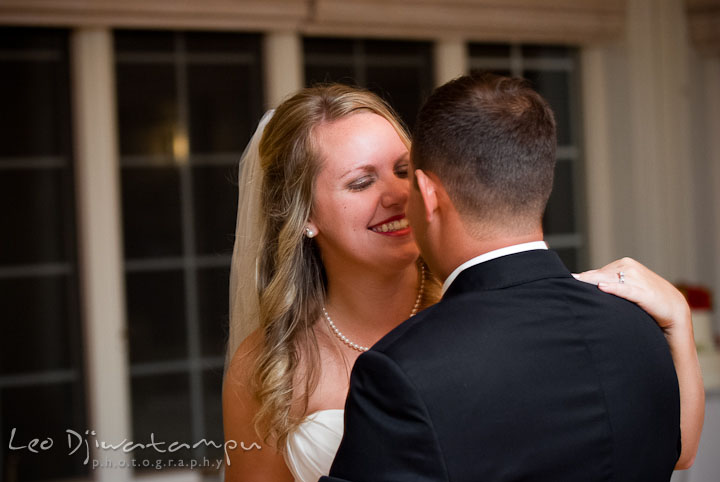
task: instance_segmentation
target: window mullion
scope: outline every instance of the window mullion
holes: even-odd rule
[[[204,401],[202,391],[202,376],[198,362],[200,355],[200,338],[197,291],[197,274],[194,260],[196,252],[192,171],[189,161],[189,133],[191,128],[189,112],[187,54],[184,35],[177,32],[175,50],[176,58],[175,67],[178,97],[178,128],[173,143],[185,146],[181,153],[174,149],[176,162],[180,170],[180,193],[183,245],[183,277],[184,281],[187,340],[187,348],[189,361],[188,368],[190,380],[190,403],[192,418],[191,424],[193,440],[200,440],[204,435]],[[206,454],[200,445],[198,456],[202,457]]]

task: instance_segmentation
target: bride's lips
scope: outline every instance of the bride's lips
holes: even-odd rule
[[[367,228],[378,234],[395,237],[409,235],[411,230],[404,213],[399,215],[393,216]]]

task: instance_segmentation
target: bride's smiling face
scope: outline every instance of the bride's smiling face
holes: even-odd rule
[[[405,212],[409,193],[408,171],[409,161],[408,149],[390,123],[383,117],[372,113],[361,112],[315,127],[314,140],[320,152],[321,164],[315,183],[315,190],[310,225],[319,233],[316,239],[325,262],[354,262],[371,265],[379,269],[399,269],[415,260],[419,253],[408,225]]]

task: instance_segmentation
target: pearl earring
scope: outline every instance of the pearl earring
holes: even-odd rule
[[[315,231],[308,227],[306,227],[305,230],[305,234],[308,238],[312,238],[316,235]]]

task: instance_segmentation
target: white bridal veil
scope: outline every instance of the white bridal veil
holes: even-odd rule
[[[230,361],[240,343],[259,326],[258,314],[257,275],[257,266],[263,223],[260,203],[262,186],[262,172],[259,156],[259,144],[265,128],[275,111],[272,109],[265,113],[259,123],[242,156],[239,166],[239,175],[238,179],[239,193],[234,247],[231,264],[229,295],[229,303],[230,317],[228,347],[226,362]]]

